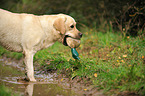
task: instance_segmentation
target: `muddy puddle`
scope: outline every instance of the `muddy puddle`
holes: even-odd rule
[[[77,93],[76,93],[72,90],[69,88],[65,88],[63,85],[63,87],[58,84],[54,81],[52,77],[55,77],[53,76],[57,74],[38,75],[35,75],[37,81],[40,81],[38,82],[33,83],[31,82],[18,82],[17,79],[22,78],[26,77],[24,76],[25,73],[23,68],[19,68],[19,66],[15,66],[15,67],[11,64],[8,62],[6,62],[1,59],[0,62],[0,86],[3,85],[11,89],[13,93],[16,93],[20,95],[21,96],[82,96],[81,94]]]

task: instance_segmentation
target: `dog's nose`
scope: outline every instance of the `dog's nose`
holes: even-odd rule
[[[80,37],[81,38],[83,34],[82,33],[78,33]]]

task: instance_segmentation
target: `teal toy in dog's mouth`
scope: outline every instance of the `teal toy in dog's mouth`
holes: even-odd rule
[[[75,59],[80,60],[79,56],[78,58],[79,55],[75,48],[71,48],[72,57]]]
[[[72,57],[75,59],[80,60],[79,56],[78,58],[79,55],[75,48],[79,47],[80,43],[80,39],[70,38],[72,37],[68,37],[64,39],[66,39],[65,43],[66,41],[66,45],[70,47],[71,49]]]

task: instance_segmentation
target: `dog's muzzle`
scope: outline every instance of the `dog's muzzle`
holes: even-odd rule
[[[77,48],[80,44],[80,40],[83,34],[81,33],[79,33],[77,38],[74,38],[68,35],[65,35],[63,39],[63,43],[62,41],[63,45],[68,46],[72,48]]]
[[[63,45],[68,46],[67,41],[68,36],[70,40],[71,37],[73,40],[80,40],[82,38],[83,34],[80,32],[79,31],[78,36],[77,38],[72,37],[68,35],[64,35],[64,36],[62,41]]]

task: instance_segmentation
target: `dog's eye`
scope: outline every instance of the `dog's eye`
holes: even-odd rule
[[[74,25],[69,26],[72,28],[74,28]]]

